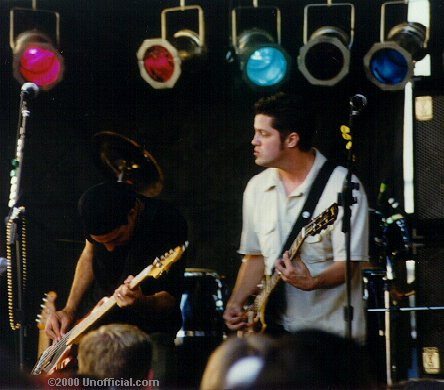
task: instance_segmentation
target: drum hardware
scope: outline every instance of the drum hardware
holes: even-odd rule
[[[393,350],[392,333],[400,330],[405,322],[399,318],[392,318],[394,313],[407,311],[412,313],[410,320],[410,333],[413,337],[412,328],[416,326],[414,312],[425,308],[416,308],[412,297],[415,293],[413,285],[414,276],[409,275],[410,270],[409,263],[415,253],[415,245],[406,215],[394,197],[387,197],[385,182],[381,186],[377,201],[378,209],[369,209],[370,228],[369,245],[370,262],[377,268],[365,270],[363,275],[364,283],[364,298],[368,303],[366,311],[380,313],[376,318],[379,336],[384,336],[385,366],[387,385],[391,386],[393,382],[393,373],[399,374],[397,357],[398,349]],[[409,297],[408,307],[402,307],[399,303],[403,297]],[[399,337],[398,333],[394,333],[395,339]],[[369,303],[373,303],[374,307],[369,307]],[[379,339],[374,340],[379,346]],[[372,323],[369,318],[368,323]],[[397,321],[392,324],[393,320]]]
[[[136,142],[122,135],[109,131],[103,131],[93,135],[94,161],[97,167],[107,176],[111,178],[115,178],[119,181],[127,182],[134,185],[134,189],[138,193],[148,197],[154,197],[159,195],[163,188],[164,177],[161,169],[154,157],[140,145]]]
[[[382,324],[380,317],[377,317],[378,332],[378,336],[383,337],[385,346],[384,350],[385,354],[385,367],[386,381],[387,385],[391,386],[393,382],[392,379],[392,372],[395,368],[392,362],[392,355],[390,335],[391,335],[391,301],[389,281],[387,275],[388,274],[387,270],[377,268],[375,269],[366,269],[363,271],[364,293],[363,299],[367,302],[367,306],[373,303],[377,306],[381,305],[383,302],[384,308],[366,308],[366,312],[384,312],[384,320]],[[383,295],[382,297],[378,294],[381,288],[380,284],[382,280],[383,284]],[[370,302],[372,297],[375,302]]]
[[[367,311],[372,312],[409,312],[414,311],[412,312],[423,311],[439,311],[444,310],[444,306],[421,306],[419,307],[395,307],[383,308],[367,309]]]
[[[204,268],[186,268],[184,288],[180,304],[183,320],[182,328],[176,334],[175,344],[180,363],[180,368],[178,374],[178,382],[187,388],[198,388],[204,370],[210,355],[221,343],[225,337],[225,325],[222,317],[228,295],[224,279],[215,270]]]
[[[227,297],[226,287],[221,276],[215,270],[204,268],[186,268],[184,273],[185,277],[185,283],[180,305],[183,319],[182,327],[177,333],[175,341],[176,345],[182,345],[184,340],[188,338],[209,338],[220,341],[225,337],[224,326],[224,322],[222,317]]]
[[[364,282],[369,283],[369,278],[377,276],[378,277],[383,276],[382,280],[384,281],[384,307],[368,308],[365,310],[368,312],[384,313],[384,331],[379,330],[379,335],[384,337],[385,346],[386,368],[386,379],[388,387],[394,384],[393,376],[397,369],[397,362],[393,362],[392,337],[392,314],[400,312],[412,313],[421,312],[436,312],[444,310],[444,306],[416,306],[402,307],[397,305],[393,305],[393,288],[392,284],[393,280],[389,280],[384,274],[383,270],[371,270],[365,270]],[[409,297],[414,294],[414,291],[401,294],[404,296]],[[365,289],[364,299],[368,299],[369,294],[368,289]]]

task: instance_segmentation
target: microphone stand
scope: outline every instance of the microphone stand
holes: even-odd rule
[[[355,95],[350,100],[351,109],[349,119],[349,132],[347,136],[343,133],[344,138],[348,139],[347,147],[348,151],[346,168],[347,172],[343,185],[342,192],[338,194],[338,202],[343,208],[344,212],[342,222],[342,231],[345,235],[346,257],[346,270],[345,274],[346,286],[347,303],[344,309],[345,332],[346,338],[352,339],[353,307],[351,303],[351,278],[352,274],[351,265],[351,206],[358,201],[353,195],[353,189],[359,190],[359,183],[353,182],[352,177],[353,150],[352,145],[352,136],[356,118],[366,104],[366,98],[361,95]]]
[[[27,119],[30,115],[26,98],[34,96],[26,87],[32,86],[34,94],[38,91],[38,87],[34,84],[26,83],[21,90],[17,134],[16,152],[15,157],[12,161],[9,202],[10,211],[6,219],[7,229],[7,253],[8,263],[7,267],[8,279],[8,309],[10,326],[13,331],[19,331],[18,340],[18,357],[20,370],[24,371],[25,367],[24,361],[25,313],[23,303],[23,296],[26,284],[26,245],[25,222],[23,214],[26,208],[17,205],[20,194],[22,173],[23,153],[26,137],[26,129]],[[16,272],[15,279],[13,274],[14,268]]]

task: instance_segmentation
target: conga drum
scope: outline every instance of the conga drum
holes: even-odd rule
[[[224,283],[216,271],[210,269],[200,268],[187,268],[185,271],[185,284],[180,306],[182,311],[183,323],[182,328],[177,334],[178,343],[185,339],[192,338],[213,338],[220,342],[224,334],[224,323],[222,317],[225,305],[226,295]]]
[[[179,385],[197,388],[210,354],[222,341],[225,336],[225,326],[222,318],[228,294],[225,283],[218,273],[212,269],[200,268],[185,268],[185,283],[180,305],[183,321],[182,327],[177,333],[175,342],[178,353],[179,368],[178,373]]]

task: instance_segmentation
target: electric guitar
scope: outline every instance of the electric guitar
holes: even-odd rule
[[[276,272],[272,276],[267,275],[259,286],[260,291],[251,305],[246,307],[245,309],[249,324],[246,333],[264,333],[267,327],[266,314],[267,305],[272,294],[278,284],[282,280],[280,274]],[[306,237],[318,234],[334,223],[337,217],[338,211],[338,205],[334,203],[300,230],[298,235],[293,242],[288,252],[290,261],[297,255]],[[241,330],[237,335],[241,336],[246,332]]]
[[[62,339],[47,348],[38,361],[31,372],[32,375],[38,375],[43,372],[49,374],[66,367],[66,359],[72,346],[80,341],[80,338],[100,319],[113,308],[117,305],[115,298],[113,296],[103,298],[87,316],[62,337]],[[185,250],[188,245],[187,241],[183,246],[179,246],[164,255],[160,259],[156,258],[153,263],[141,271],[129,284],[130,289],[134,288],[149,277],[158,278],[171,268],[172,264],[180,259]]]
[[[39,330],[38,348],[37,355],[38,359],[42,354],[51,344],[51,339],[47,335],[45,331],[45,327],[47,319],[52,313],[56,311],[55,302],[57,295],[54,291],[50,291],[45,294],[43,299],[43,303],[41,305],[42,310],[37,316],[35,320],[37,322],[37,326]]]

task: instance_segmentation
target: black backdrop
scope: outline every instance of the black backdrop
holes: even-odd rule
[[[241,203],[243,189],[249,178],[260,170],[254,164],[250,142],[252,135],[252,105],[264,92],[253,91],[242,82],[237,64],[227,63],[225,58],[229,45],[229,10],[240,3],[221,0],[198,1],[205,11],[208,58],[203,67],[190,70],[185,63],[181,78],[172,90],[153,90],[139,75],[135,54],[143,39],[160,37],[160,12],[164,8],[180,5],[178,1],[162,0],[42,0],[38,2],[39,9],[58,10],[61,16],[61,48],[66,64],[65,80],[52,90],[41,94],[32,102],[24,158],[21,204],[26,207],[28,220],[28,288],[25,296],[28,331],[26,342],[27,361],[33,363],[35,354],[34,319],[44,292],[54,290],[58,292],[60,306],[65,302],[76,261],[82,247],[82,237],[76,215],[76,202],[82,191],[104,178],[92,162],[91,138],[96,132],[107,130],[118,132],[138,141],[155,156],[164,171],[166,179],[162,197],[174,203],[189,221],[191,240],[189,266],[212,268],[226,277],[227,285],[232,287],[240,259],[236,252],[241,228]],[[401,139],[403,108],[403,92],[382,92],[365,78],[361,59],[373,43],[379,39],[379,20],[380,0],[356,0],[356,32],[349,75],[334,87],[316,87],[308,84],[296,67],[296,57],[302,42],[303,8],[307,1],[262,1],[260,5],[273,4],[282,9],[282,43],[294,60],[291,79],[282,89],[300,94],[318,104],[320,118],[317,130],[318,147],[331,159],[344,164],[346,155],[339,125],[348,123],[349,97],[356,93],[365,94],[369,102],[355,129],[354,142],[357,159],[355,169],[364,184],[371,203],[374,207],[380,181],[388,181],[394,194],[402,194]],[[0,211],[5,217],[8,213],[9,177],[10,163],[15,151],[20,86],[11,74],[11,51],[8,44],[9,10],[13,7],[30,7],[30,1],[4,1],[0,1]],[[13,333],[8,327],[6,304],[6,276],[1,276],[0,327],[2,343],[12,344]],[[4,226],[1,227],[0,255],[5,256]]]

